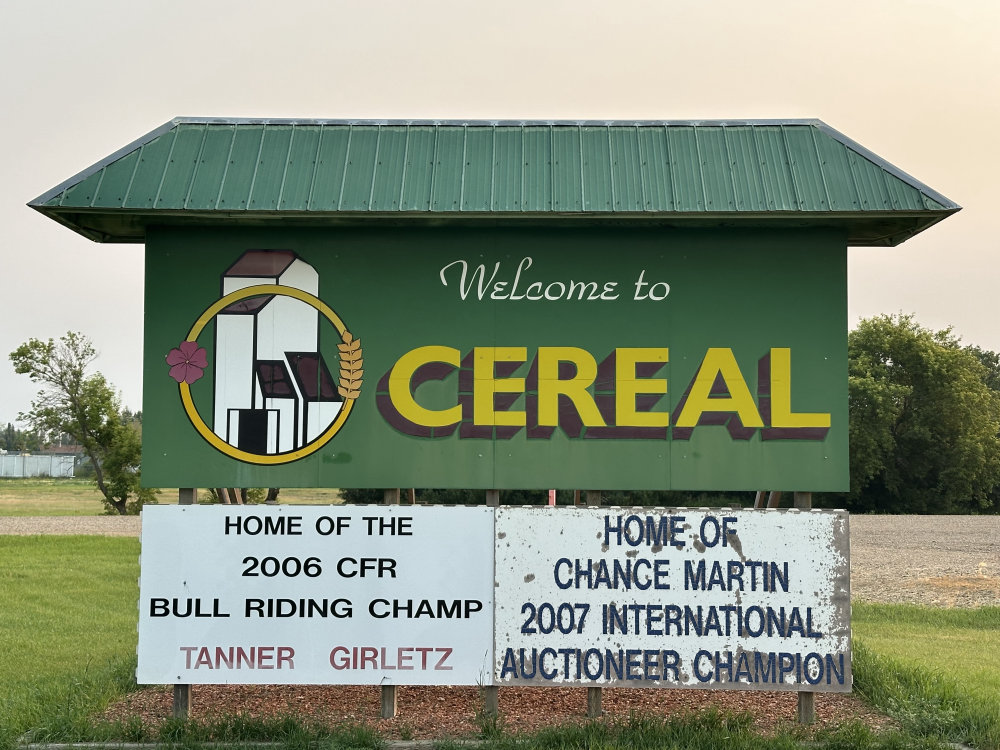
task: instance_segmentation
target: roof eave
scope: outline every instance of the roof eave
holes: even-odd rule
[[[957,206],[938,210],[869,212],[863,215],[853,212],[829,212],[773,211],[757,213],[741,212],[529,212],[342,211],[332,212],[300,211],[217,211],[120,209],[110,212],[105,208],[61,207],[29,204],[32,208],[93,241],[101,243],[144,243],[149,226],[233,226],[238,225],[333,226],[480,226],[496,223],[512,226],[542,226],[557,222],[562,226],[584,226],[722,228],[768,228],[834,227],[846,229],[848,245],[857,247],[896,246],[961,209]]]

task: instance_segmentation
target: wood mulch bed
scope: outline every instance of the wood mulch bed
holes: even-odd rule
[[[389,720],[380,719],[380,689],[373,686],[198,686],[192,687],[192,720],[210,722],[215,718],[239,716],[259,718],[295,717],[305,723],[313,721],[327,725],[366,724],[388,740],[471,738],[480,735],[483,700],[477,687],[398,687],[398,716]],[[734,691],[712,691],[681,689],[634,689],[610,688],[603,691],[604,720],[626,719],[632,715],[661,717],[713,709],[722,712],[750,712],[757,731],[766,734],[797,726],[797,694],[792,692]],[[548,726],[587,721],[587,688],[540,688],[506,687],[500,689],[500,720],[507,731],[532,732]],[[140,718],[147,727],[156,728],[172,715],[172,689],[166,686],[139,690],[109,707],[100,717],[112,721]],[[853,696],[842,694],[816,694],[816,728],[839,725],[856,719],[875,730],[894,727],[892,720],[872,709]]]

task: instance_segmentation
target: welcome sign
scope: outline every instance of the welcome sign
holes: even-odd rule
[[[641,489],[838,491],[847,489],[846,239],[835,231],[451,228],[443,229],[228,229],[150,228],[147,245],[143,480],[150,485]]]

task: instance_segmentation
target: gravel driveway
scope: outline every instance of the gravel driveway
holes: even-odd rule
[[[883,516],[857,515],[851,518],[852,598],[865,601],[922,603],[950,607],[1000,606],[1000,516]],[[139,536],[140,521],[139,517],[81,516],[77,517],[0,517],[0,535],[65,534],[92,534],[114,536]]]

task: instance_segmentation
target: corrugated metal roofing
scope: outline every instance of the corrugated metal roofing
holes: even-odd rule
[[[244,222],[279,219],[292,223],[441,222],[471,223],[485,219],[508,222],[647,223],[690,226],[747,225],[844,226],[852,245],[896,245],[960,207],[818,120],[682,122],[487,122],[256,120],[177,118],[32,201],[31,206],[92,239],[111,242],[142,242],[149,224]]]

